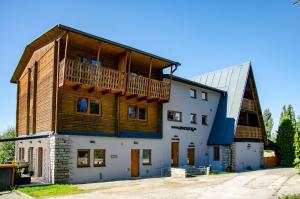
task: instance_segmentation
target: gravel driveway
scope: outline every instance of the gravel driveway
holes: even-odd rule
[[[93,199],[100,198],[111,198],[115,199],[126,198],[154,198],[158,199],[169,198],[179,199],[186,198],[205,198],[210,199],[214,198],[221,199],[226,198],[230,199],[239,198],[276,198],[285,193],[300,193],[300,175],[297,175],[297,170],[290,168],[278,168],[274,169],[270,169],[247,172],[196,177],[187,179],[157,178],[136,180],[118,181],[114,182],[96,183],[78,185],[81,189],[93,190],[92,192],[78,195],[60,197],[60,199],[81,198]]]
[[[85,198],[89,199],[108,198],[116,199],[129,198],[151,198],[160,199],[169,198],[180,199],[187,198],[222,199],[247,198],[251,199],[266,198],[276,198],[281,195],[290,193],[292,194],[296,193],[300,194],[300,175],[297,175],[297,170],[290,168],[278,168],[274,169],[270,169],[247,172],[226,174],[203,176],[185,179],[163,178],[157,178],[109,182],[95,183],[76,185],[83,189],[88,190],[88,192],[83,194],[58,197],[57,198],[62,199]],[[19,195],[2,195],[6,198],[21,198]],[[2,198],[0,194],[0,199]]]

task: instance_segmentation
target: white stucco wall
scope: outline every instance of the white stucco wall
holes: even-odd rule
[[[245,170],[248,168],[246,167],[251,167],[253,169],[259,169],[261,165],[261,150],[263,150],[263,143],[253,142],[235,142],[236,146],[236,169],[237,171],[241,170]]]
[[[215,161],[213,158],[215,157],[213,157],[214,153],[214,146],[210,146],[212,145],[208,146],[209,154],[208,152],[209,156],[209,164],[211,165],[211,169],[214,171],[222,171],[223,167],[222,169],[222,147],[224,147],[220,145],[219,148],[220,149],[219,152],[219,157],[220,157],[219,161]]]
[[[221,94],[218,92],[208,90],[179,82],[172,80],[171,93],[170,102],[163,104],[163,149],[164,153],[163,153],[165,162],[169,164],[165,166],[170,166],[171,162],[171,144],[173,136],[178,136],[179,140],[179,166],[187,165],[187,152],[188,146],[192,141],[195,146],[195,165],[198,166],[208,165],[209,162],[208,157],[208,149],[207,142],[214,120]],[[170,110],[182,112],[182,122],[168,121],[167,116],[168,109]],[[193,127],[197,129],[196,131],[180,130],[172,128],[170,126],[176,126]],[[190,121],[190,113],[197,113],[197,123],[193,125]],[[197,97],[196,99],[189,97],[189,90],[194,88],[197,92]],[[208,115],[208,126],[202,125],[201,119],[202,115]],[[202,90],[203,91],[208,93],[208,101],[202,100],[201,95]]]
[[[165,163],[161,154],[162,144],[161,139],[143,139],[121,138],[98,137],[84,136],[70,136],[71,142],[72,140],[71,149],[72,157],[74,157],[71,162],[70,168],[71,176],[70,183],[77,183],[94,182],[106,180],[122,179],[126,179],[131,178],[131,149],[140,149],[140,164],[139,171],[140,177],[144,177],[161,176],[161,169]],[[90,167],[84,168],[77,168],[77,149],[90,149]],[[93,149],[106,149],[106,167],[93,167]],[[151,155],[152,165],[142,165],[142,149],[152,149]],[[95,141],[95,143],[90,143],[90,141]],[[100,175],[103,175],[101,180]]]

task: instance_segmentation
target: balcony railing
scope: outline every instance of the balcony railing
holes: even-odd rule
[[[247,138],[258,139],[262,139],[262,135],[261,130],[259,127],[254,127],[248,126],[238,125],[236,131],[235,139],[236,138]]]
[[[81,62],[76,60],[69,59],[65,59],[60,62],[59,69],[59,86],[67,85],[70,86],[80,85],[84,88],[91,88],[93,87],[97,90],[110,90],[114,92],[122,92],[122,94],[131,94],[137,95],[139,97],[146,97],[149,99],[168,100],[170,91],[170,81],[161,81],[147,78],[142,76],[131,74],[124,73],[113,69],[102,66],[100,67],[96,65]],[[127,89],[126,86],[126,81],[128,81],[127,84]]]
[[[254,102],[254,100],[250,100],[245,98],[243,98],[242,106],[242,110],[254,111],[255,112],[256,110]]]

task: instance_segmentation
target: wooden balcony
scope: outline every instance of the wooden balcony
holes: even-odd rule
[[[76,60],[69,59],[65,59],[60,62],[59,69],[59,86],[79,86],[85,89],[89,89],[93,88],[98,91],[109,91],[113,93],[120,93],[147,99],[153,100],[169,101],[170,85],[170,81],[161,81],[147,78],[142,76],[131,74],[124,73],[114,69],[108,68],[104,66],[99,66],[91,64],[81,62]]]
[[[236,131],[235,139],[236,138],[247,138],[258,139],[262,139],[262,135],[261,130],[259,127],[254,127],[248,126],[238,125]]]
[[[254,100],[250,100],[245,98],[243,98],[242,106],[242,110],[252,111],[255,112],[256,110],[254,102]]]

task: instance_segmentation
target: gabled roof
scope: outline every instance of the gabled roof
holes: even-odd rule
[[[26,46],[17,66],[13,75],[11,79],[11,83],[16,83],[18,79],[18,78],[26,67],[26,66],[32,55],[34,51],[47,44],[57,39],[65,33],[66,31],[89,38],[95,40],[115,46],[126,49],[139,54],[151,57],[154,59],[160,60],[165,62],[169,64],[166,66],[171,65],[180,66],[180,63],[175,61],[158,56],[141,50],[125,45],[116,42],[100,37],[75,29],[70,27],[59,24],[57,24],[46,32],[41,35]]]
[[[248,77],[251,67],[251,62],[246,63],[242,64],[223,69],[198,76],[191,78],[191,80],[212,87],[222,90],[226,91],[227,95],[221,97],[212,129],[208,140],[208,144],[213,145],[213,144],[228,145],[233,143],[234,137],[235,132],[242,103],[244,93]]]

